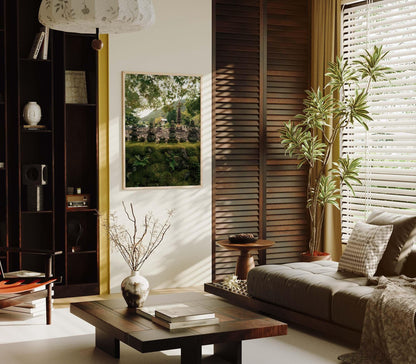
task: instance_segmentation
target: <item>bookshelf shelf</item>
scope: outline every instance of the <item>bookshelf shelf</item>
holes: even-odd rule
[[[94,104],[88,103],[67,103],[65,104],[69,107],[90,107],[95,108],[96,106],[95,102]]]
[[[26,58],[22,58],[21,57],[20,62],[25,63],[29,62],[32,63],[37,63],[52,64],[52,60],[50,59],[34,59]]]
[[[27,215],[34,215],[43,214],[47,215],[49,214],[53,214],[53,211],[51,210],[34,211],[28,211],[22,210],[21,213]]]
[[[98,214],[98,210],[93,208],[67,208],[67,213],[91,213]]]
[[[69,250],[68,255],[74,256],[78,255],[93,254],[93,255],[98,253],[97,252],[96,250],[84,251],[81,250],[81,251],[74,252],[70,251]]]
[[[52,132],[52,130],[48,129],[26,129],[22,128],[22,133],[26,133],[29,134],[34,133],[36,134],[40,133],[51,134]]]

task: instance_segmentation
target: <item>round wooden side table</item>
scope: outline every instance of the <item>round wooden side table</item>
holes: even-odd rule
[[[265,240],[258,240],[252,243],[230,243],[229,240],[224,240],[216,242],[217,244],[227,249],[232,250],[240,250],[240,255],[238,258],[236,266],[236,275],[239,280],[246,280],[249,270],[255,267],[254,259],[252,255],[251,256],[251,251],[256,250],[260,250],[265,249],[271,247],[274,243],[273,241]]]

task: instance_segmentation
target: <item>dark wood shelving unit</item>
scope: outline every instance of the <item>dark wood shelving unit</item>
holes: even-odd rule
[[[42,26],[36,19],[41,0],[0,0],[0,161],[5,164],[0,170],[0,246],[61,250],[65,253],[54,258],[54,275],[62,277],[62,283],[54,285],[55,297],[99,294],[98,205],[98,146],[97,99],[97,53],[89,46],[95,35],[83,35],[50,31],[48,56],[47,60],[27,58],[36,34]],[[66,104],[65,71],[85,71],[88,100],[86,104]],[[43,270],[43,261],[21,253],[8,253],[0,257],[8,270],[20,269]],[[23,108],[30,100],[40,104],[42,115],[40,123],[45,129],[24,129]],[[69,187],[81,188],[83,193],[90,195],[89,208],[67,209],[66,196]],[[27,171],[32,165],[41,176],[46,165],[48,182],[34,191],[34,183]],[[77,251],[71,252],[75,244]]]
[[[7,170],[8,166],[7,159],[7,142],[6,138],[7,134],[7,125],[6,121],[7,111],[6,103],[7,99],[7,93],[6,82],[7,84],[6,61],[5,33],[4,29],[5,25],[5,5],[4,0],[0,0],[0,79],[0,164],[1,162],[0,171],[0,246],[8,246],[8,237],[7,233],[8,217],[7,209],[8,203],[8,174]],[[0,254],[0,259],[2,263],[7,268],[6,254]]]

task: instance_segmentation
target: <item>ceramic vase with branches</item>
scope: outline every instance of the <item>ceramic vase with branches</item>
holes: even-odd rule
[[[308,254],[312,256],[319,254],[326,205],[335,205],[339,210],[339,204],[341,197],[339,185],[344,184],[354,192],[353,184],[362,184],[358,174],[361,158],[340,157],[337,162],[332,163],[332,154],[334,145],[339,137],[341,129],[358,122],[368,131],[367,121],[372,120],[367,103],[368,93],[372,83],[384,78],[389,69],[381,64],[387,53],[382,51],[382,47],[374,46],[371,52],[367,50],[356,60],[350,63],[339,56],[334,63],[330,61],[326,75],[329,79],[325,93],[320,89],[306,91],[307,96],[304,101],[304,109],[302,114],[295,116],[300,121],[296,123],[289,121],[281,130],[281,141],[285,148],[287,153],[298,160],[298,168],[306,166],[308,173],[307,196],[307,208],[310,221],[310,238],[308,246]],[[344,93],[345,88],[353,92]]]
[[[145,262],[158,247],[162,242],[166,233],[170,227],[170,220],[174,211],[168,211],[165,221],[161,223],[150,213],[146,214],[144,218],[143,229],[140,230],[132,202],[128,207],[122,202],[124,213],[130,224],[129,228],[118,222],[117,214],[112,214],[107,228],[108,235],[111,243],[119,252],[131,270],[131,274],[122,281],[121,288],[123,296],[128,306],[132,308],[142,307],[149,293],[150,288],[148,280],[140,274],[140,270]]]

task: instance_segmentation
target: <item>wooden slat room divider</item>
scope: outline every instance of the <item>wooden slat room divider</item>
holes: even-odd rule
[[[230,234],[249,232],[276,242],[274,247],[260,253],[256,260],[258,264],[280,263],[298,260],[299,252],[305,250],[307,241],[306,196],[306,171],[296,169],[296,161],[288,159],[280,143],[278,129],[302,110],[302,101],[309,84],[309,0],[213,0],[213,7],[213,236],[213,279],[219,279],[233,273],[238,253],[225,250],[216,245],[216,241],[227,238]]]

